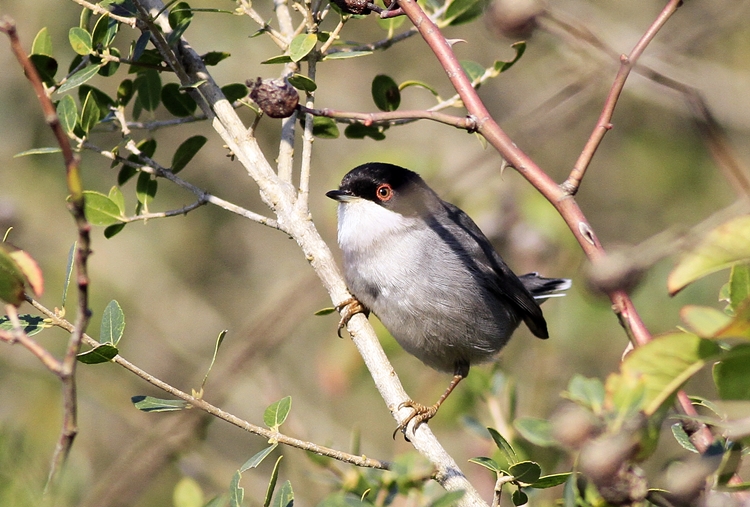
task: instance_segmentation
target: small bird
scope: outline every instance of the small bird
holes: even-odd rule
[[[325,194],[338,202],[338,243],[343,253],[344,275],[353,299],[345,301],[339,308],[343,313],[339,331],[354,314],[373,312],[404,349],[430,367],[454,375],[446,391],[433,406],[425,406],[410,400],[402,404],[415,410],[395,429],[403,431],[413,419],[416,428],[433,417],[441,405],[461,380],[468,376],[470,365],[492,360],[523,321],[538,338],[548,339],[547,326],[538,302],[570,287],[570,280],[542,278],[536,272],[516,277],[470,217],[457,207],[444,201],[413,171],[391,164],[372,162],[358,166],[345,175],[338,190],[331,190]]]

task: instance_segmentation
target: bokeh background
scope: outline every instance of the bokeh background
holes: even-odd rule
[[[229,330],[206,388],[205,399],[260,425],[264,407],[286,395],[293,396],[292,412],[283,432],[347,451],[357,433],[362,454],[387,460],[410,451],[409,443],[390,437],[395,425],[350,341],[336,338],[337,316],[314,317],[314,312],[331,304],[294,241],[283,234],[207,205],[184,216],[131,224],[109,241],[95,229],[90,267],[93,317],[89,333],[97,336],[103,308],[115,298],[127,316],[121,354],[148,372],[185,391],[199,387],[221,329]],[[573,278],[574,286],[568,296],[544,304],[552,338],[536,341],[525,328],[518,331],[495,365],[478,367],[429,424],[472,480],[490,499],[493,480],[487,472],[465,460],[492,452],[492,444],[464,423],[469,416],[484,425],[501,425],[492,409],[505,406],[505,397],[493,398],[483,389],[496,372],[517,390],[517,415],[547,418],[563,403],[560,394],[574,374],[603,379],[617,367],[627,341],[607,300],[587,289],[585,260],[569,231],[550,205],[512,169],[501,170],[501,158],[475,136],[436,123],[420,122],[388,130],[386,140],[318,139],[314,144],[311,208],[318,229],[338,256],[335,240],[335,204],[324,196],[352,166],[377,159],[415,169],[445,198],[469,212],[515,271]],[[561,28],[566,24],[588,29],[616,53],[628,53],[662,7],[664,2],[557,0],[530,34],[512,35],[487,18],[444,30],[447,38],[466,40],[453,46],[459,57],[486,65],[513,57],[512,42],[528,40],[526,55],[510,71],[482,85],[480,94],[501,126],[553,179],[563,182],[593,127],[618,66],[617,59]],[[209,497],[226,491],[233,472],[267,442],[200,413],[145,414],[132,407],[131,395],[165,395],[112,363],[79,368],[80,432],[72,449],[59,506],[170,506],[173,487],[182,476],[195,478]],[[612,123],[576,198],[604,245],[610,249],[639,244],[658,233],[691,227],[735,201],[736,192],[710,155],[682,94],[632,73]],[[44,270],[46,290],[40,302],[51,308],[60,306],[68,253],[77,233],[66,209],[64,171],[59,154],[13,158],[29,148],[55,145],[33,94],[3,38],[0,51],[0,232],[12,226],[9,241],[29,252]],[[746,0],[694,0],[681,7],[647,50],[641,62],[701,92],[726,135],[736,160],[746,165],[750,159],[750,2]],[[0,345],[0,505],[37,506],[61,423],[60,385],[23,347]],[[376,74],[431,83],[445,99],[453,94],[447,79],[423,42],[416,36],[367,58],[326,62],[318,65],[316,105],[343,110],[373,111],[369,85]],[[258,27],[247,17],[198,12],[185,36],[199,53],[224,50],[233,56],[210,70],[220,85],[277,75],[281,68],[258,63],[280,52],[266,37],[250,37]],[[190,135],[204,134],[210,141],[180,176],[217,196],[265,214],[255,186],[206,122],[134,135],[158,140],[156,159],[167,166],[178,143]],[[687,303],[718,306],[718,293],[727,273],[707,277],[670,299],[664,283],[674,258],[656,262],[633,293],[637,308],[653,334],[679,326],[679,309]],[[77,25],[81,8],[72,1],[1,1],[0,14],[12,15],[27,50],[39,28],[48,27],[62,72],[74,56],[66,39],[69,27]],[[402,381],[413,399],[432,403],[450,380],[405,354],[381,327],[376,327]],[[331,489],[332,475],[313,466],[302,450],[278,449],[285,455],[280,478],[292,480],[299,505],[314,505]],[[97,154],[82,153],[85,188],[106,193],[116,180],[117,169]],[[162,180],[151,211],[179,208],[193,201],[192,195]],[[341,39],[368,43],[386,36],[373,18],[348,22]],[[251,504],[261,505],[272,459],[242,478]],[[256,130],[269,161],[276,159],[280,122],[264,117]],[[402,110],[430,107],[435,99],[425,90],[410,87],[402,94]],[[60,355],[67,334],[53,329],[36,336],[44,346]],[[565,464],[552,453],[528,446],[548,473]],[[111,94],[126,72],[123,66],[115,79],[96,78],[90,83]],[[110,149],[120,141],[117,134],[103,131],[93,135],[94,144]],[[235,2],[193,0],[191,6],[234,10]],[[707,374],[691,383],[692,392],[712,397]],[[681,451],[667,441],[654,470]],[[136,203],[134,179],[123,187],[130,215]],[[124,27],[118,36],[123,48],[139,34]],[[273,17],[271,1],[254,4],[267,20]],[[648,258],[650,246],[628,254]],[[246,109],[241,114],[249,126],[255,116]],[[67,302],[69,316],[76,306],[74,293]],[[169,116],[161,106],[153,118]],[[333,29],[335,15],[323,27]]]

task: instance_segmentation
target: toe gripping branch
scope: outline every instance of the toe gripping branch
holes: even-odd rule
[[[352,296],[335,307],[337,311],[342,315],[338,325],[337,334],[342,339],[341,330],[346,327],[350,319],[355,315],[359,313],[365,314],[365,316],[369,316],[369,310],[360,302]]]

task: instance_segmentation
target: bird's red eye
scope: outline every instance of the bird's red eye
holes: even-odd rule
[[[382,184],[376,189],[376,194],[379,200],[384,202],[390,200],[393,195],[393,191],[392,187],[388,184]]]

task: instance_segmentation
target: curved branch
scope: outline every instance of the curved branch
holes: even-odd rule
[[[340,111],[327,108],[319,109],[314,109],[299,105],[302,112],[317,116],[329,117],[346,123],[361,123],[368,127],[374,124],[401,124],[423,119],[431,120],[471,132],[475,132],[477,128],[477,121],[472,117],[459,117],[430,110],[412,110],[371,113],[364,113]]]

